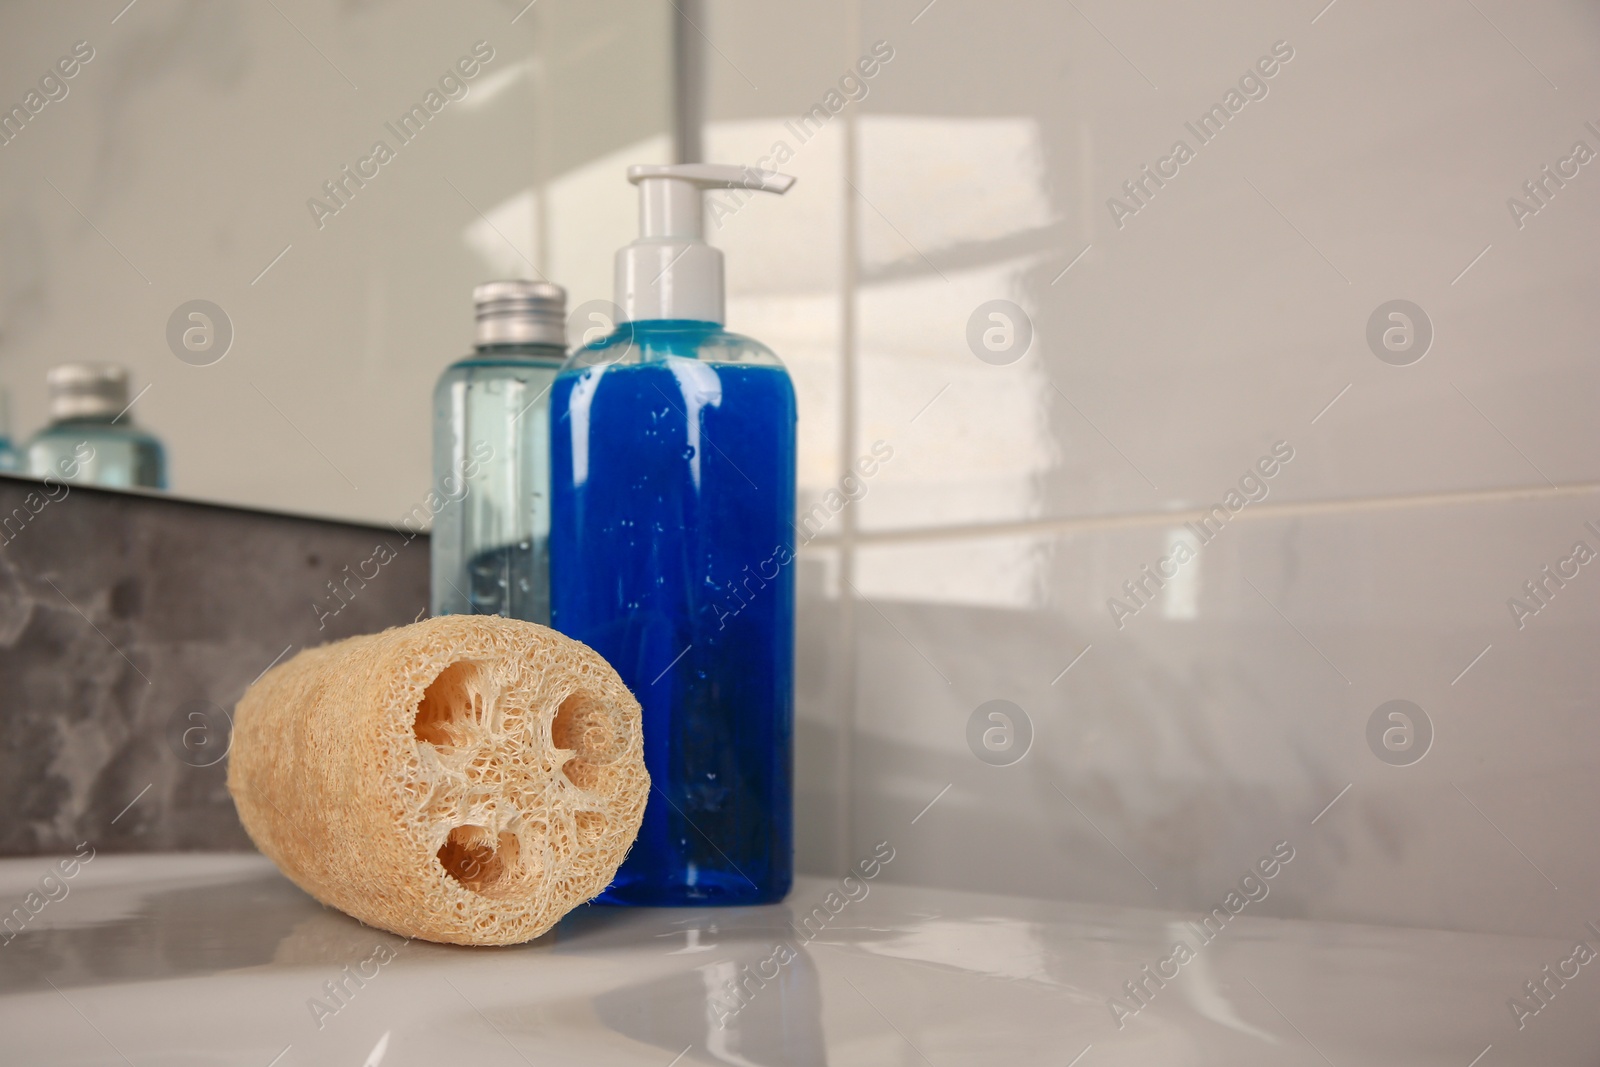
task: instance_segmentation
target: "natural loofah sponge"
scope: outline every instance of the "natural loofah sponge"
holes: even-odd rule
[[[540,625],[495,617],[456,614],[306,650],[258,679],[235,709],[228,786],[243,824],[256,845],[305,892],[367,923],[404,936],[460,944],[511,944],[533,939],[609,883],[637,834],[650,786],[642,755],[641,708],[613,669],[591,649]]]

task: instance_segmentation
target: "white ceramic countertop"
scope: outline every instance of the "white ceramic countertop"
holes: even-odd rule
[[[1208,944],[1177,914],[922,889],[880,881],[850,884],[803,878],[783,906],[727,910],[581,909],[536,943],[510,948],[470,949],[402,941],[317,905],[256,855],[99,856],[52,892],[19,934],[0,946],[0,1064],[19,1064],[423,1065],[918,1064],[1184,1065],[1593,1064],[1600,1049],[1600,961],[1585,966],[1520,1028],[1506,1001],[1573,952],[1556,940],[1236,917]],[[1117,1023],[1107,1002],[1170,956],[1179,938],[1197,947],[1139,1012]],[[25,909],[52,861],[29,858],[0,861],[0,902]],[[742,1006],[725,984],[749,975]],[[347,992],[335,1000],[325,984],[342,979]]]

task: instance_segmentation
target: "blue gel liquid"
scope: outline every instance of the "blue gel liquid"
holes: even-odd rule
[[[595,649],[615,668],[642,705],[645,759],[653,785],[638,839],[601,901],[641,905],[759,904],[780,900],[791,886],[794,591],[795,400],[792,385],[782,366],[697,358],[706,346],[736,338],[708,324],[646,323],[623,327],[639,350],[632,362],[568,366],[552,388],[552,615],[555,628]]]

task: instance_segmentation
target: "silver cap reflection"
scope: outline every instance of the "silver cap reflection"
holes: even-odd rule
[[[128,403],[129,377],[126,368],[111,364],[69,363],[56,366],[47,373],[50,418],[55,421],[88,418],[113,418],[122,412]]]

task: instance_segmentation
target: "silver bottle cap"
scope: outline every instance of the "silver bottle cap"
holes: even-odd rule
[[[47,374],[50,419],[54,420],[113,417],[121,413],[128,404],[129,376],[125,368],[112,364],[68,363],[51,368]]]
[[[476,286],[473,293],[476,312],[476,346],[511,344],[547,344],[566,348],[566,291],[553,283],[521,280],[506,280],[484,283]]]

